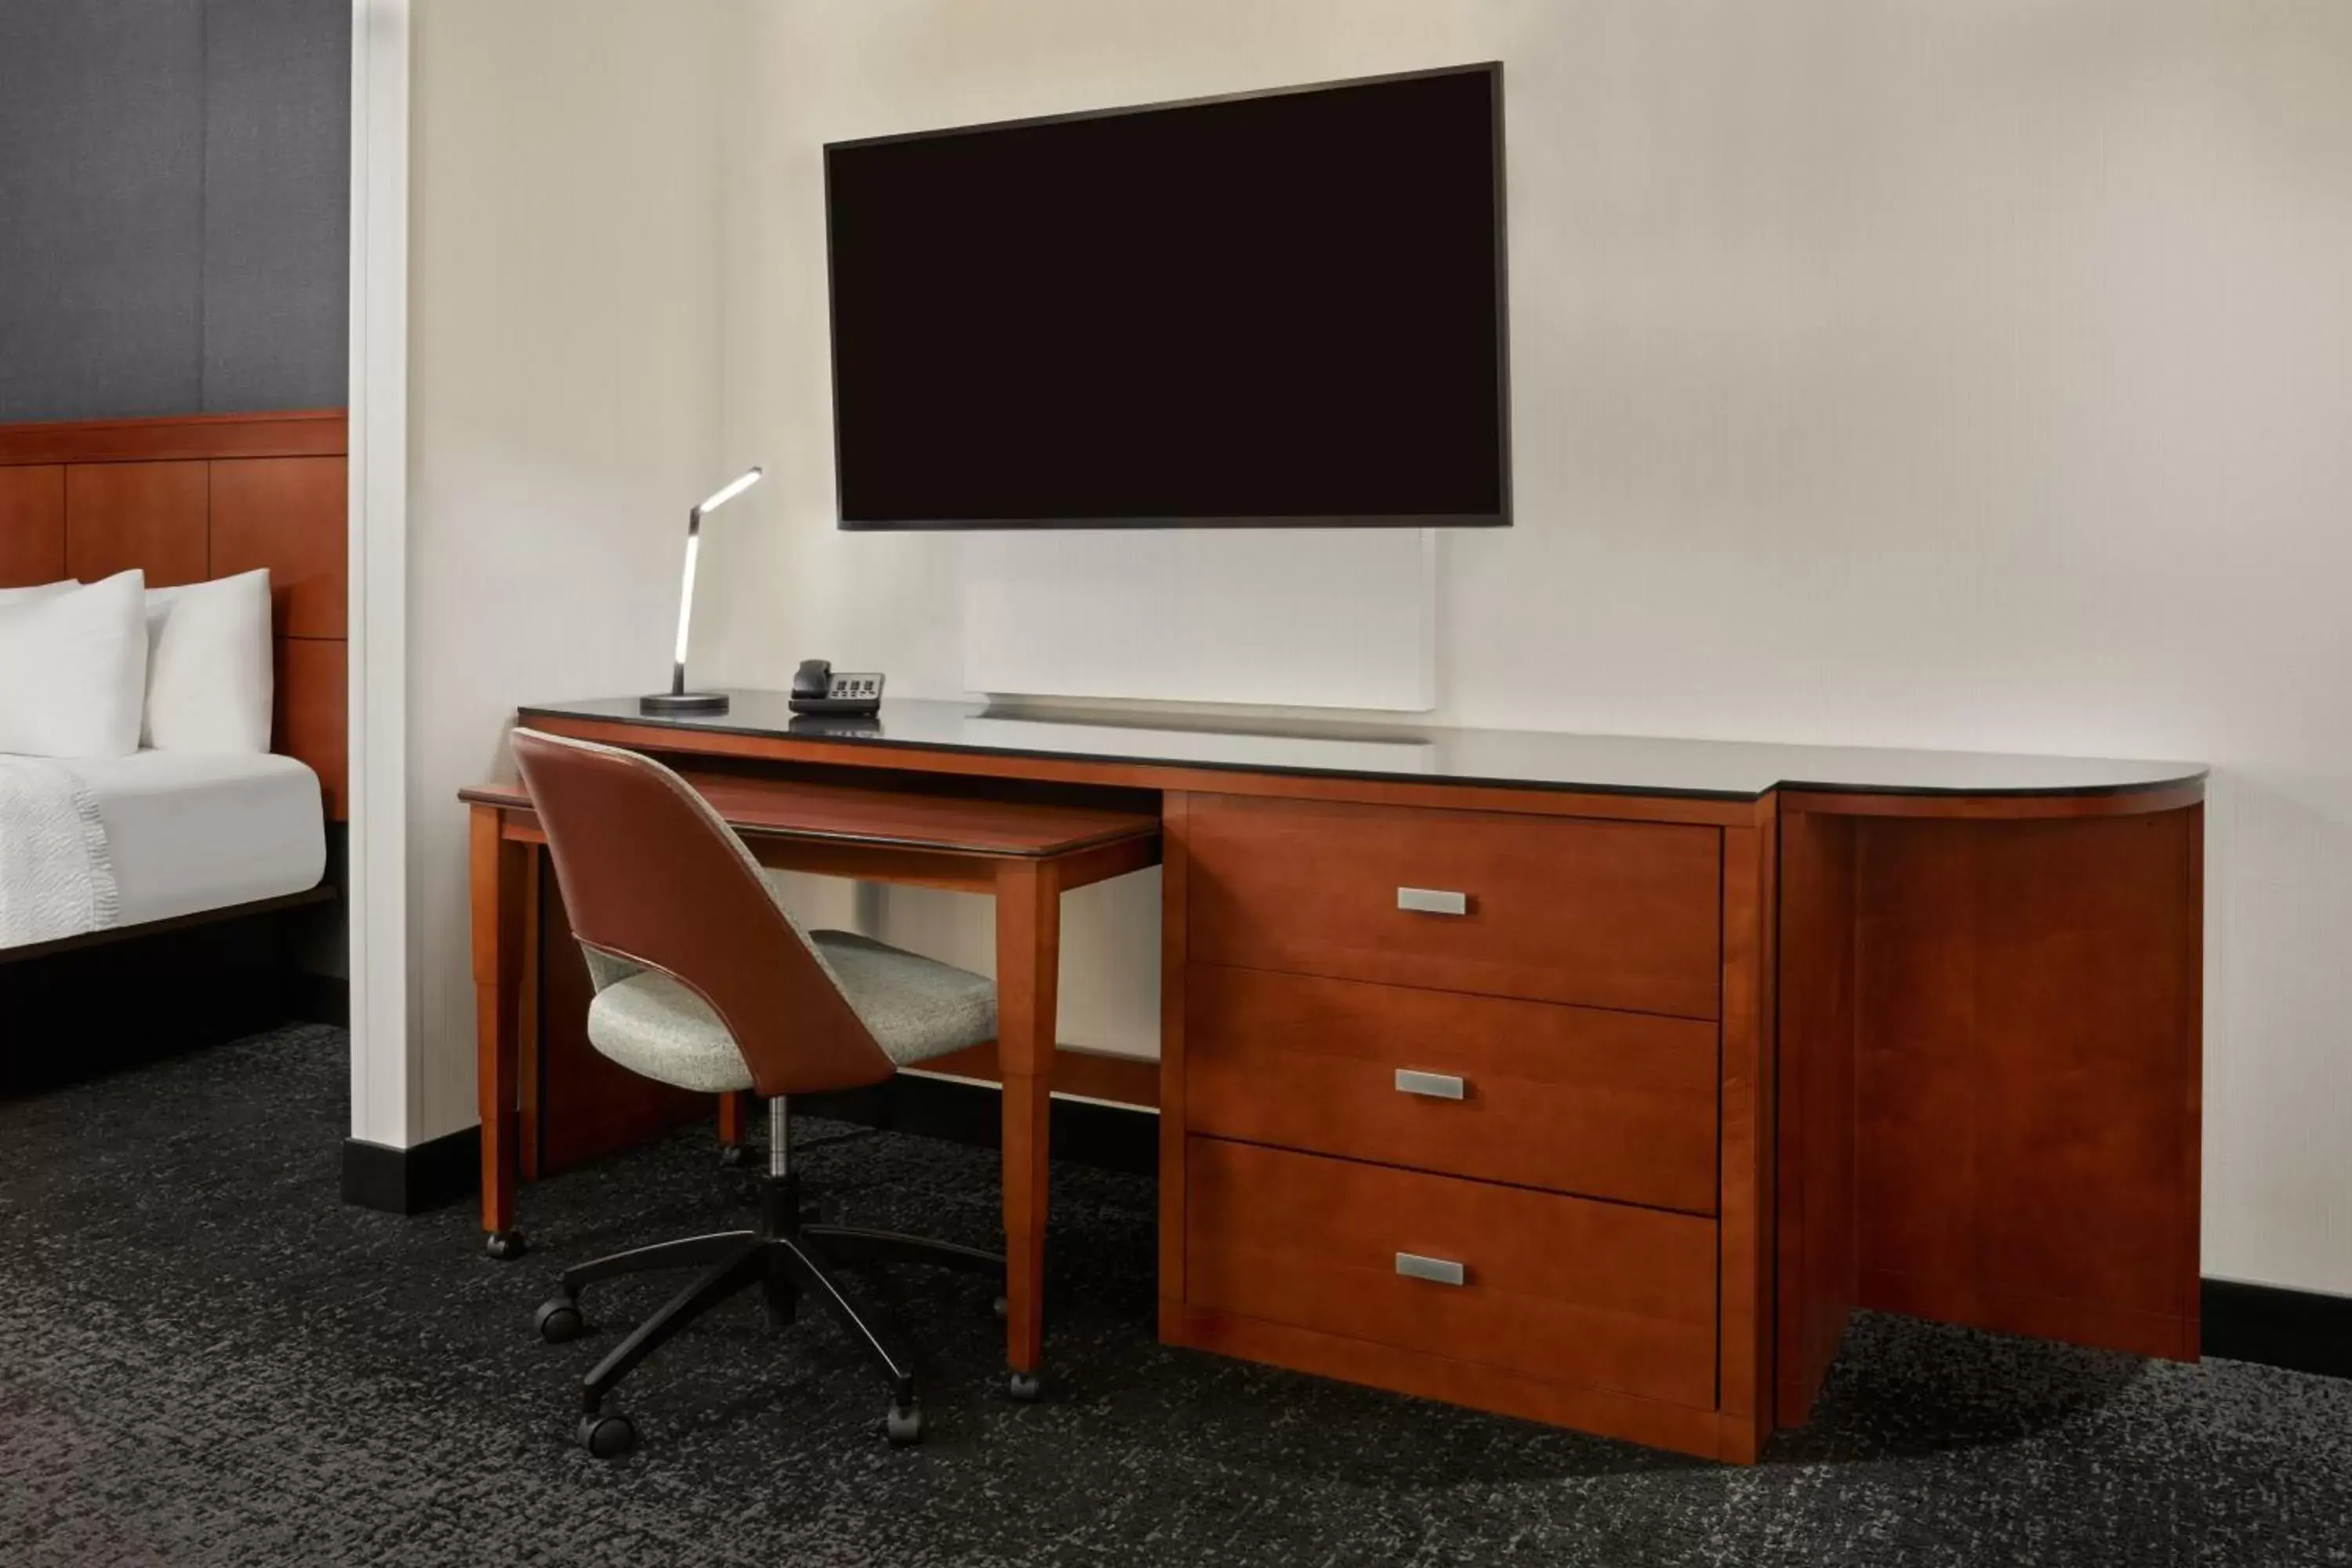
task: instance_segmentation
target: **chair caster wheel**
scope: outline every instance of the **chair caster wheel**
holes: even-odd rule
[[[627,1453],[635,1447],[638,1434],[627,1415],[617,1414],[593,1414],[583,1416],[579,1429],[579,1441],[593,1456],[601,1458],[613,1458]]]
[[[719,1162],[721,1168],[727,1170],[739,1170],[747,1168],[751,1163],[751,1151],[749,1146],[741,1143],[729,1143],[721,1146]]]
[[[549,1343],[562,1343],[578,1338],[584,1329],[584,1320],[575,1301],[569,1297],[557,1297],[543,1303],[535,1313],[535,1325],[542,1340]]]
[[[1024,1403],[1033,1403],[1038,1400],[1043,1390],[1040,1374],[1033,1371],[1028,1372],[1014,1370],[1008,1375],[1007,1393],[1014,1400]]]
[[[908,1447],[921,1442],[925,1429],[925,1422],[919,1404],[911,1404],[902,1408],[894,1405],[886,1412],[885,1431],[889,1444],[895,1447]]]
[[[485,1242],[485,1250],[490,1258],[502,1261],[511,1260],[523,1255],[526,1249],[525,1238],[520,1231],[496,1231],[488,1234]]]
[[[992,1302],[992,1310],[995,1317],[1001,1321],[1009,1316],[1009,1300],[1003,1294],[998,1294]]]

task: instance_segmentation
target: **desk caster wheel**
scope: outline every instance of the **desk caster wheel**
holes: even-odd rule
[[[488,1234],[485,1242],[485,1250],[489,1257],[497,1260],[507,1261],[521,1257],[526,1249],[525,1238],[520,1231],[496,1231]]]
[[[1008,1375],[1007,1393],[1013,1400],[1024,1403],[1035,1403],[1042,1394],[1042,1380],[1037,1372],[1014,1370]]]
[[[593,1456],[599,1458],[614,1458],[627,1453],[636,1446],[638,1433],[626,1415],[614,1414],[592,1414],[583,1417],[579,1429],[579,1441]]]
[[[575,1301],[567,1297],[557,1297],[543,1303],[537,1310],[534,1321],[541,1339],[550,1344],[565,1342],[579,1337],[584,1329],[584,1320]]]
[[[921,1442],[925,1429],[925,1423],[919,1405],[911,1403],[902,1408],[893,1404],[886,1413],[885,1430],[889,1444],[895,1447],[904,1447]]]
[[[751,1157],[751,1149],[743,1143],[728,1143],[721,1146],[719,1163],[722,1169],[731,1171],[742,1170],[750,1167]]]

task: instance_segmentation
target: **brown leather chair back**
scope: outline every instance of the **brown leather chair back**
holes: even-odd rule
[[[639,753],[520,729],[511,735],[513,752],[547,840],[576,938],[597,952],[666,973],[700,995],[726,1024],[761,1096],[796,1095],[865,1086],[887,1079],[895,1070],[800,931],[772,899],[747,848],[703,798],[673,771]]]

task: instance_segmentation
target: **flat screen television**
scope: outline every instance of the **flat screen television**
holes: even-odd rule
[[[1497,525],[1510,521],[1500,65],[1487,64],[1213,99],[833,143],[824,148],[837,492],[841,527],[850,530]]]

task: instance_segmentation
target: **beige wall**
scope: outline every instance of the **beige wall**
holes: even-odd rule
[[[723,461],[719,415],[719,126],[709,87],[719,59],[724,7],[618,0],[423,0],[415,7],[411,170],[409,621],[411,946],[415,1040],[408,1142],[467,1126],[476,1119],[464,818],[454,792],[503,767],[503,732],[519,701],[663,685],[686,511]]]
[[[1441,542],[1440,717],[1481,725],[2208,758],[2219,766],[2210,826],[2207,1271],[2352,1293],[2352,638],[2342,605],[2352,551],[2352,5],[2320,0],[840,0],[577,7],[467,0],[467,26],[512,55],[494,68],[433,44],[457,0],[425,0],[419,89],[419,339],[418,417],[455,466],[420,441],[419,523],[442,542],[559,573],[523,624],[461,631],[459,668],[496,668],[418,695],[425,816],[496,750],[496,712],[520,696],[643,685],[662,645],[670,546],[656,521],[715,468],[761,459],[778,475],[709,543],[709,673],[774,685],[806,654],[889,672],[894,691],[957,693],[959,542],[948,536],[846,536],[832,530],[819,144],[834,138],[1498,57],[1507,64],[1517,528]],[[1147,888],[1072,909],[1071,1038],[1149,1049],[1152,912]],[[549,511],[500,489],[548,413],[524,406],[552,383],[561,406],[654,412],[552,447],[598,475],[588,549],[554,562]],[[607,105],[615,92],[662,94],[672,118],[641,134],[688,141],[688,62],[723,32],[718,202],[709,164],[636,182]],[[985,954],[985,915],[940,897],[889,896],[864,911],[948,957]],[[577,259],[517,220],[549,179],[574,193],[559,221],[625,259],[581,284]],[[666,401],[698,376],[657,320],[716,332],[716,389]],[[527,100],[525,147],[477,145],[499,117],[456,93],[461,72],[473,96]],[[467,254],[434,216],[466,216],[528,245]],[[690,208],[719,222],[709,248],[642,238]],[[458,854],[446,832],[417,853],[452,910]],[[447,945],[434,974],[457,1026],[463,958]],[[721,303],[685,310],[677,290],[709,266]],[[419,584],[420,647],[453,615]]]

